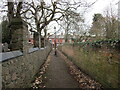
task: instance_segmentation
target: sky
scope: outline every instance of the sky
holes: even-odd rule
[[[118,6],[118,4],[115,4],[120,0],[96,0],[98,1],[94,0],[85,0],[90,3],[91,3],[95,1],[97,2],[91,6],[91,7],[87,9],[86,13],[84,13],[85,23],[85,25],[89,27],[90,26],[92,25],[92,21],[94,14],[99,13],[104,14],[105,9],[110,6],[110,2],[112,5],[112,6],[116,11],[117,13],[118,11],[117,12]],[[55,30],[54,31],[54,26],[58,27],[55,29],[57,29],[56,32],[59,28],[59,27],[55,22],[51,22],[53,23],[50,23],[49,28],[50,28],[48,32],[54,32]]]
[[[111,2],[112,6],[116,9],[117,12],[118,4],[115,4],[120,0],[97,0],[97,1],[93,6],[92,4],[92,8],[91,6],[89,10],[88,8],[88,11],[85,15],[85,23],[89,25],[91,25],[93,16],[95,13],[99,13],[103,14],[103,12],[110,4]],[[86,0],[90,2],[94,0]]]
[[[117,12],[118,4],[116,6],[116,3],[120,0],[96,0],[98,1],[94,0],[84,0],[91,3],[92,2],[96,1],[96,3],[91,6],[91,7],[87,9],[87,11],[84,15],[85,20],[85,24],[88,26],[92,25],[92,21],[93,17],[94,14],[99,13],[103,14],[103,12],[105,9],[105,8],[109,6],[111,2],[112,6],[116,9]],[[49,30],[48,32],[51,31],[49,32],[54,32],[54,26],[56,26],[56,32],[60,27],[54,22],[50,23],[50,25],[48,26]],[[49,1],[51,0],[47,0],[45,1]],[[1,23],[1,18],[0,21]],[[78,1],[80,0],[76,0]]]

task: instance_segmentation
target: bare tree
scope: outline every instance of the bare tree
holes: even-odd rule
[[[79,13],[73,12],[75,11],[68,11],[67,10],[66,15],[63,22],[64,22],[65,34],[65,42],[68,42],[68,38],[71,36],[69,35],[74,33],[75,35],[76,30],[78,33],[80,26],[80,22],[84,21],[83,20]]]
[[[82,22],[83,24],[84,20],[84,18],[83,20],[81,13],[83,12],[80,13],[76,11],[79,11],[78,8],[83,7],[88,7],[88,3],[87,5],[84,1],[84,4],[81,0],[80,2],[73,2],[72,4],[69,2],[64,2],[66,7],[64,8],[66,8],[64,13],[64,17],[62,21],[62,26],[64,30],[65,28],[65,42],[68,42],[68,38],[70,38],[71,34],[74,34],[72,37],[75,36],[75,31],[76,32],[78,32],[79,31],[81,27],[80,28]]]
[[[32,19],[34,21],[35,25],[35,27],[31,27],[35,29],[36,29],[40,36],[41,37],[42,37],[41,33],[44,28],[44,32],[46,36],[46,31],[45,27],[52,21],[60,20],[62,17],[62,15],[61,15],[57,17],[55,16],[58,12],[59,14],[59,11],[57,11],[57,2],[53,1],[51,1],[51,5],[44,4],[46,3],[42,0],[42,1],[37,4],[34,2],[28,3],[24,3],[29,6],[29,9],[26,11],[24,12],[29,12],[30,16],[29,18],[28,13],[24,14],[24,18],[27,19]],[[26,22],[31,26],[32,26],[30,22]]]
[[[106,38],[110,39],[111,38],[118,38],[118,33],[119,35],[118,31],[118,27],[119,23],[117,15],[114,9],[110,3],[110,7],[106,7],[108,8],[104,11],[105,17],[105,28],[106,34]]]
[[[68,0],[50,0],[52,1],[48,4],[43,0],[35,0],[37,1],[27,2],[9,2],[7,3],[8,9],[8,16],[9,22],[13,22],[16,18],[19,20],[21,20],[25,22],[33,29],[37,30],[37,31],[40,36],[40,38],[42,37],[41,33],[43,29],[46,36],[46,31],[45,29],[48,24],[53,21],[56,21],[57,22],[62,20],[65,19],[70,22],[69,20],[71,20],[68,18],[73,18],[76,20],[72,20],[72,23],[76,23],[73,21],[76,21],[77,23],[78,17],[77,19],[78,13],[74,12],[74,10],[76,10],[81,6],[86,5],[86,2],[82,2],[82,0],[78,2],[77,2],[73,0],[72,3]],[[68,31],[68,27],[67,26],[66,32]],[[23,7],[28,7],[25,9],[21,7]],[[15,4],[16,6],[16,11],[15,8]],[[21,18],[22,16],[22,20]],[[76,25],[77,27],[77,24]]]
[[[82,0],[76,2],[76,0],[73,0],[71,4],[71,1],[67,0],[50,0],[52,1],[48,4],[43,0],[37,0],[37,3],[34,1],[26,3],[24,4],[28,5],[28,8],[30,8],[25,11],[22,13],[26,12],[28,13],[24,14],[24,18],[27,19],[26,22],[28,19],[32,20],[32,23],[34,20],[35,26],[34,28],[33,25],[30,23],[28,23],[31,27],[37,30],[38,33],[39,31],[40,37],[42,37],[41,33],[43,29],[46,36],[46,30],[44,30],[45,28],[50,22],[55,21],[58,23],[64,19],[66,23],[67,22],[68,24],[68,20],[70,22],[72,21],[72,23],[76,24],[77,27],[77,23],[74,22],[76,22],[81,18],[77,16],[79,16],[79,14],[75,11],[79,10],[77,9],[84,6],[87,7],[89,7],[96,2],[89,4],[88,4]],[[66,31],[67,34],[68,31],[68,26],[70,26],[69,23],[68,25],[65,31]],[[70,18],[74,18],[74,20],[71,20]],[[29,11],[29,16],[28,14]]]

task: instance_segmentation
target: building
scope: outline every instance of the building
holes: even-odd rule
[[[28,41],[29,39],[28,43],[32,45],[34,44],[33,35],[34,34],[29,32],[28,35]]]
[[[63,33],[59,34],[61,35],[56,35],[56,41],[55,38],[55,34],[51,35],[48,36],[48,40],[52,43],[53,47],[55,45],[55,41],[57,45],[65,43],[65,41]]]

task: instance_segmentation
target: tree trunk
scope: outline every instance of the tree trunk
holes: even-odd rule
[[[39,33],[38,32],[34,32],[34,47],[39,47]]]
[[[14,6],[13,2],[9,2],[9,0],[7,4],[8,6],[8,19],[10,23],[14,17],[14,13],[13,9],[14,11]]]
[[[16,16],[17,18],[21,18],[20,13],[20,12],[22,8],[22,2],[19,2],[17,7],[17,11]]]

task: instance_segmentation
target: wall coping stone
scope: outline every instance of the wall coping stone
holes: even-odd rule
[[[0,53],[0,62],[3,62],[13,58],[15,58],[23,55],[23,53],[19,50],[15,51],[7,52],[4,52]],[[39,49],[38,47],[34,48],[29,48],[29,52],[27,53],[32,53],[39,50],[43,50],[47,48],[49,46],[45,46],[47,47],[41,48]]]
[[[27,53],[31,53],[39,50],[39,48],[37,47],[35,48],[29,48],[29,52]]]
[[[24,55],[23,54],[21,51],[17,50],[17,51],[6,52],[0,53],[0,56],[2,56],[2,58],[0,58],[0,62],[3,62],[9,59],[14,58],[20,56]]]
[[[40,48],[40,50],[44,50],[44,48]]]
[[[33,48],[29,48],[29,53],[31,53],[39,50],[43,50],[47,48],[49,46],[47,46],[43,48],[37,48],[39,47]]]
[[[47,48],[48,46],[43,47],[45,48],[40,48],[40,50],[43,50]]]

